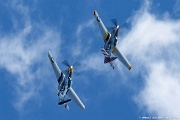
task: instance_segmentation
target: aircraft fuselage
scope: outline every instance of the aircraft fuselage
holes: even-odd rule
[[[109,53],[107,54],[111,54],[117,43],[118,37],[119,26],[115,27],[111,33],[111,35],[109,32],[109,37],[107,41],[106,41],[104,45],[104,49]]]

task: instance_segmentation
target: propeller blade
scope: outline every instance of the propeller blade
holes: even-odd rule
[[[115,28],[113,27],[107,27],[108,32],[109,31],[111,31]]]
[[[76,61],[73,66],[74,68],[74,75],[78,76],[78,75],[82,74],[78,71],[77,72],[77,67],[81,65],[80,63]]]
[[[122,28],[129,28],[129,27],[128,23],[125,23],[119,26]]]
[[[67,72],[67,68],[66,70],[62,70],[62,73],[66,74]]]
[[[61,63],[68,67],[70,67],[70,65],[67,60],[65,60]]]
[[[115,26],[119,25],[117,23],[117,19],[111,19],[111,21]]]
[[[81,65],[80,63],[76,61],[73,66],[75,67],[73,68],[75,68]]]

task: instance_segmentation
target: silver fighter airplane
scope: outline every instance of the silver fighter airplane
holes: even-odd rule
[[[99,16],[97,12],[98,11],[94,11],[94,16],[97,22],[103,38],[104,39],[104,43],[105,43],[103,48],[101,48],[101,50],[105,57],[104,59],[104,63],[110,63],[110,64],[114,70],[114,66],[113,62],[117,57],[129,70],[133,67],[132,66],[122,53],[119,51],[116,45],[117,43],[118,35],[120,27],[117,23],[116,20],[113,19],[112,21],[115,25],[115,27],[113,27],[111,33],[107,30]],[[114,55],[114,57],[111,56],[111,53],[115,54]]]
[[[85,109],[85,106],[84,105],[79,98],[75,92],[72,87],[72,76],[74,71],[74,67],[69,65],[69,64],[66,60],[62,62],[64,64],[69,67],[68,68],[65,72],[65,73],[62,72],[58,66],[56,62],[49,51],[48,54],[48,56],[52,65],[53,68],[58,82],[58,86],[56,90],[57,92],[57,94],[60,100],[59,101],[58,105],[64,105],[67,110],[69,110],[69,106],[68,106],[67,102],[71,101],[71,100],[75,102],[80,108]],[[77,61],[74,66],[78,66],[79,64]]]

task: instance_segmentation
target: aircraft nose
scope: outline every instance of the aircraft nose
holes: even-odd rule
[[[118,24],[116,28],[117,28],[118,30],[119,26]]]
[[[73,66],[69,66],[71,67],[69,68],[72,73],[73,71]]]

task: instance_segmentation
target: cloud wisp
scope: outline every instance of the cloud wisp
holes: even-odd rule
[[[132,28],[124,38],[123,38],[118,47],[120,48],[125,55],[130,56],[130,58],[135,67],[132,69],[135,76],[140,73],[142,77],[145,84],[136,96],[134,97],[136,102],[140,108],[145,109],[149,115],[170,116],[174,116],[179,117],[180,110],[179,105],[180,95],[178,92],[180,89],[180,74],[179,76],[180,70],[180,65],[177,63],[180,59],[179,51],[180,47],[180,20],[178,19],[169,18],[166,16],[159,18],[158,15],[155,15],[150,12],[151,6],[149,1],[147,1],[140,10],[136,12],[131,19],[132,24]],[[141,74],[145,70],[147,74]],[[141,70],[141,66],[143,66],[144,70],[142,68]],[[119,70],[122,71],[121,69],[119,66]]]
[[[13,24],[12,28],[12,32],[6,34],[6,33],[2,36],[0,38],[0,46],[1,50],[0,53],[1,59],[0,64],[0,68],[5,70],[14,77],[13,82],[12,89],[15,90],[14,94],[13,103],[16,109],[20,111],[23,111],[23,109],[28,101],[34,98],[38,95],[38,90],[40,90],[40,85],[37,84],[44,78],[46,78],[45,72],[47,71],[47,66],[45,66],[48,60],[47,55],[48,50],[52,50],[55,54],[58,51],[54,51],[59,48],[60,44],[60,37],[59,33],[43,24],[39,23],[37,23],[31,19],[30,15],[29,15],[31,11],[30,11],[29,7],[24,5],[21,1],[15,2],[17,1],[12,1],[8,8],[11,10],[13,18],[12,17],[11,21]],[[19,15],[18,16],[14,15],[14,12]]]

